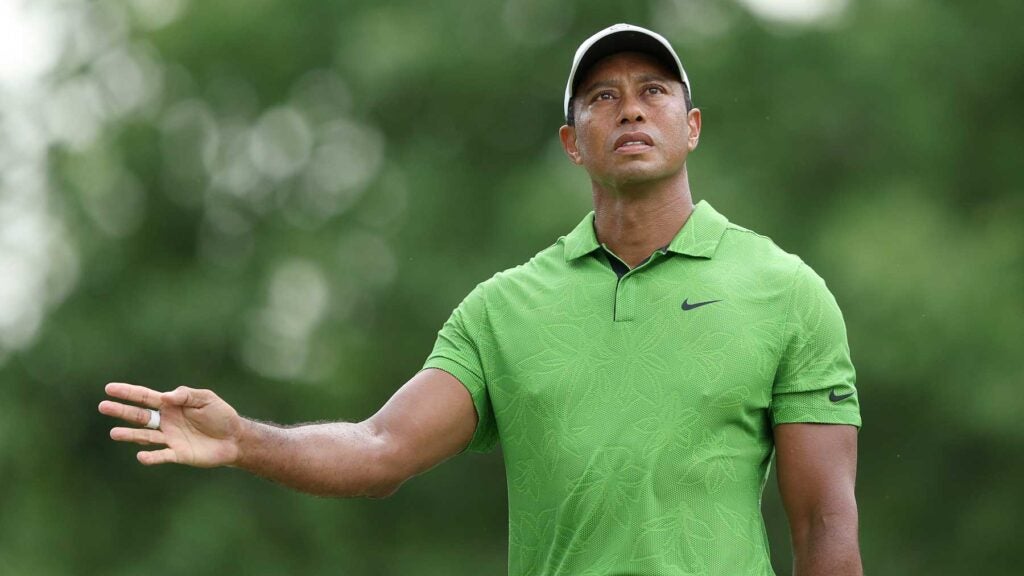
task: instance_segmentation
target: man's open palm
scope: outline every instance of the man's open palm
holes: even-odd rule
[[[116,441],[132,442],[142,445],[167,446],[161,449],[138,452],[137,458],[144,466],[171,462],[200,467],[211,467],[234,464],[238,457],[238,443],[242,430],[243,421],[234,409],[211,391],[180,387],[171,392],[161,393],[144,387],[122,383],[109,383],[104,390],[110,397],[132,403],[142,407],[106,400],[99,404],[99,412],[144,427],[150,420],[150,409],[160,411],[160,426],[158,430],[132,427],[114,427],[109,434]]]

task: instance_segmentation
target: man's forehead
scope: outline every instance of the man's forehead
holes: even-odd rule
[[[680,82],[679,76],[658,59],[651,55],[640,52],[618,52],[605,57],[595,63],[588,69],[579,85],[579,91],[587,90],[592,86],[599,83],[620,82],[626,80],[660,79]]]

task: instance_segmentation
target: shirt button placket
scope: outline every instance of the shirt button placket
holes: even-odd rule
[[[615,303],[614,320],[617,322],[625,322],[632,321],[635,316],[635,308],[637,284],[637,279],[635,276],[636,270],[632,270],[618,280],[615,296]]]

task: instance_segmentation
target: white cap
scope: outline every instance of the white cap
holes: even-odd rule
[[[584,41],[577,49],[567,83],[564,102],[564,115],[568,117],[570,102],[578,83],[589,68],[600,59],[618,52],[633,51],[648,53],[660,60],[670,69],[678,72],[679,78],[685,86],[692,101],[692,90],[685,71],[678,56],[669,42],[662,36],[648,29],[624,23],[620,23],[601,30]]]

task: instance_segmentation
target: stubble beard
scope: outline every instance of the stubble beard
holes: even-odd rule
[[[652,165],[645,161],[635,160],[602,174],[591,174],[591,179],[594,184],[607,191],[627,192],[634,191],[641,193],[653,185],[670,179],[684,170],[685,162],[678,167],[660,165]]]

